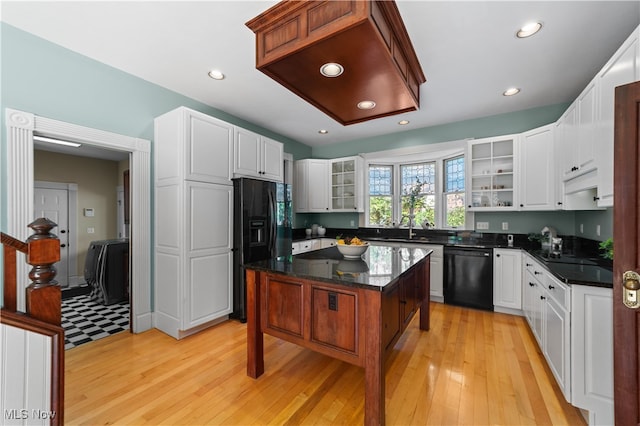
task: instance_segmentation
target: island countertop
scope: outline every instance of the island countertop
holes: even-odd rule
[[[244,268],[281,273],[289,276],[357,287],[383,290],[385,286],[391,283],[425,257],[431,254],[432,250],[425,248],[402,248],[394,246],[380,245],[370,245],[368,249],[359,260],[345,259],[335,246],[284,258],[264,260],[247,264]]]

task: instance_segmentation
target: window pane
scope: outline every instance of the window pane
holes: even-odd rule
[[[451,193],[449,194],[445,194],[445,202],[446,206],[445,217],[445,222],[447,227],[463,227],[465,224],[465,206],[464,193]]]
[[[392,166],[371,165],[369,168],[369,191],[370,195],[392,195]]]
[[[432,194],[435,193],[435,162],[423,163],[406,165],[402,165],[400,170],[401,176],[402,194],[410,194],[414,191],[414,193],[426,194],[428,193]]]
[[[465,190],[465,178],[464,155],[459,157],[453,158],[444,161],[444,167],[445,175],[444,184],[445,182],[444,192],[460,192]]]
[[[413,214],[414,216],[413,227],[419,227],[426,221],[431,224],[435,224],[435,194],[428,194],[416,197],[415,197]],[[401,200],[402,204],[402,217],[401,226],[409,226],[410,212],[410,203],[411,197],[409,196],[403,195]]]
[[[370,196],[369,201],[369,225],[390,226],[392,223],[392,196]]]

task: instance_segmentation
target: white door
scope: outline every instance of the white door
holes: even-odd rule
[[[67,287],[69,283],[68,258],[69,260],[69,248],[68,205],[68,191],[60,189],[34,188],[34,218],[46,217],[58,225],[50,231],[57,235],[60,241],[60,261],[55,264],[57,271],[55,279],[59,283],[61,287]]]

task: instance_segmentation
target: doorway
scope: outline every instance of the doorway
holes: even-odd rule
[[[34,167],[33,163],[34,141],[34,133],[60,139],[70,139],[90,147],[111,150],[117,150],[129,152],[131,160],[131,181],[130,185],[132,230],[130,244],[132,261],[130,270],[132,301],[131,327],[135,334],[152,328],[151,297],[151,187],[150,183],[151,171],[150,141],[103,131],[35,115],[31,113],[6,108],[5,115],[7,150],[6,154],[7,172],[7,232],[19,239],[26,240],[30,232],[27,225],[31,222],[34,209]],[[29,264],[22,264],[17,269],[17,282],[28,283]],[[25,305],[24,292],[18,290],[18,309],[24,310]]]

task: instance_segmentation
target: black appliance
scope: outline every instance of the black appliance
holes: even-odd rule
[[[283,258],[291,256],[292,242],[292,222],[291,189],[289,185],[247,178],[233,179],[234,187],[234,234],[233,263],[233,302],[234,310],[230,317],[246,322],[246,292],[244,264],[274,258]]]
[[[129,300],[129,239],[113,239],[92,241],[89,246],[85,260],[84,273],[85,281],[91,289],[89,297],[93,300],[104,305],[109,305]]]
[[[445,246],[444,251],[444,303],[492,311],[494,310],[493,299],[493,262],[492,249],[452,247]]]

